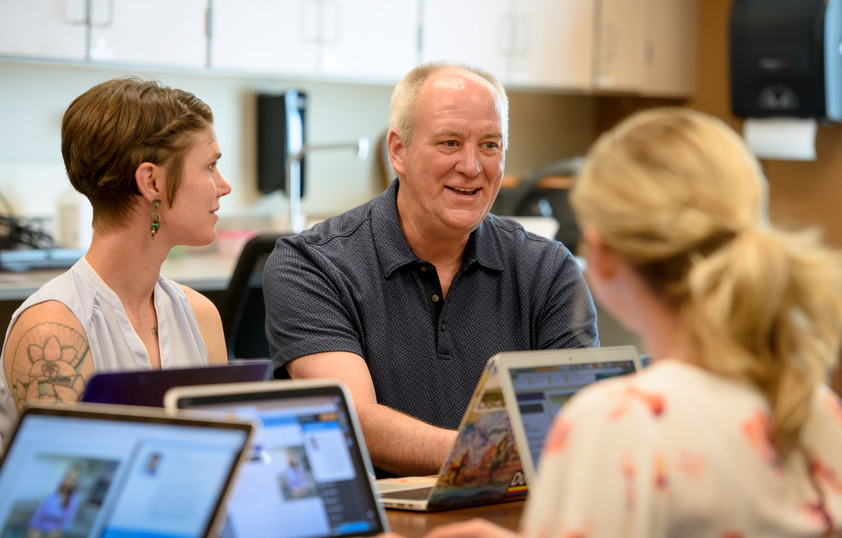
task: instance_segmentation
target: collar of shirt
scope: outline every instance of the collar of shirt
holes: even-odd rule
[[[384,193],[379,196],[373,201],[371,213],[375,247],[385,278],[389,278],[398,269],[410,265],[414,266],[421,262],[409,246],[401,229],[397,211],[397,195],[399,180],[395,179]],[[488,246],[495,238],[492,230],[493,224],[490,220],[495,217],[487,216],[477,229],[469,237],[462,267],[464,269],[475,263],[492,271],[501,272],[505,269],[500,260]]]

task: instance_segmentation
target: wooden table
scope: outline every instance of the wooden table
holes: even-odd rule
[[[427,513],[390,509],[386,510],[387,518],[392,532],[410,538],[419,538],[437,526],[463,521],[479,517],[484,518],[512,530],[517,530],[525,500],[514,501],[461,509]]]

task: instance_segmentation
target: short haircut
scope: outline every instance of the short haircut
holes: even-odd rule
[[[409,145],[414,137],[416,124],[415,112],[422,88],[431,75],[441,70],[448,69],[457,69],[476,76],[486,81],[495,90],[499,97],[498,104],[498,111],[501,121],[501,129],[503,137],[503,147],[508,148],[508,97],[503,86],[495,76],[488,72],[473,66],[440,62],[432,62],[419,65],[406,74],[396,86],[392,94],[390,108],[390,129],[396,131],[405,145]]]
[[[93,208],[94,222],[116,227],[124,222],[132,209],[134,196],[140,195],[134,174],[141,163],[148,162],[167,167],[167,205],[173,205],[180,182],[185,158],[195,139],[195,135],[212,126],[213,116],[210,107],[191,93],[177,89],[171,89],[154,80],[143,80],[132,76],[110,80],[96,85],[75,99],[64,113],[61,131],[63,157],[67,173],[73,187],[88,198]]]

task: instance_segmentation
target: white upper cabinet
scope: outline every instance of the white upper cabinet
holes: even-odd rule
[[[507,76],[512,85],[579,90],[589,89],[592,76],[592,64],[594,13],[593,0],[517,0],[514,4],[514,47],[511,66]]]
[[[207,49],[206,24],[207,0],[0,0],[0,54],[8,56],[156,66],[202,68],[206,65]]]
[[[641,92],[647,95],[669,97],[686,97],[692,95],[696,86],[696,62],[698,43],[698,0],[648,0],[651,6],[648,19],[648,29],[644,52],[645,74]]]
[[[418,62],[419,8],[416,0],[324,0],[324,29],[321,54],[319,58],[318,73],[370,80],[384,80],[396,82]]]
[[[212,18],[210,67],[221,70],[271,73],[283,75],[318,75],[355,79],[395,81],[416,64],[418,53],[418,0],[211,0]]]
[[[19,57],[48,58],[66,60],[82,60],[86,59],[87,17],[86,0],[0,0],[0,55]]]
[[[249,72],[284,73],[297,75],[314,73],[318,57],[318,0],[211,0],[210,68],[216,69]]]
[[[422,28],[422,59],[426,61],[445,60],[469,63],[483,68],[495,74],[506,86],[582,90],[590,88],[592,78],[593,0],[425,0],[423,5]]]
[[[594,83],[596,91],[607,92],[638,93],[649,96],[678,97],[687,97],[695,90],[695,74],[697,38],[697,0],[598,0]]]
[[[644,76],[644,59],[646,24],[646,13],[645,2],[628,0],[599,0],[596,36],[594,84],[597,89],[622,92],[637,91],[642,87]]]
[[[437,61],[446,61],[470,64],[488,71],[503,80],[507,73],[514,46],[512,14],[509,7],[510,0],[423,0],[421,51],[422,62]]]
[[[170,67],[205,68],[207,61],[207,40],[206,21],[208,0],[90,0],[90,39],[89,60],[96,62]]]

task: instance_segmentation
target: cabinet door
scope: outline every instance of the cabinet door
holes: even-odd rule
[[[653,96],[674,97],[688,97],[695,91],[697,42],[697,19],[698,4],[697,0],[648,0],[650,6],[647,19],[648,27],[645,47],[645,77],[643,82],[642,93]]]
[[[223,70],[298,75],[313,75],[318,61],[321,0],[211,0],[212,14],[210,56],[210,66],[214,69]]]
[[[546,88],[584,90],[592,87],[594,0],[518,0],[515,18],[515,44],[512,56],[512,65],[506,79],[512,84]]]
[[[321,48],[317,69],[320,74],[346,77],[395,82],[414,66],[418,59],[419,12],[416,0],[323,0],[322,9]]]
[[[90,29],[91,35],[89,59],[94,62],[149,65],[171,67],[183,67],[204,68],[207,60],[207,46],[206,23],[207,0],[90,0]]]
[[[0,55],[6,56],[29,57],[69,60],[84,60],[86,55],[87,23],[86,0],[0,0]]]
[[[598,90],[639,91],[643,84],[644,74],[645,40],[646,26],[645,19],[647,11],[645,2],[625,0],[599,0],[599,18],[597,24],[595,85]]]
[[[466,63],[480,67],[490,72],[505,82],[514,45],[513,12],[510,8],[508,0],[424,0],[422,18],[421,56],[423,61],[446,61]]]

